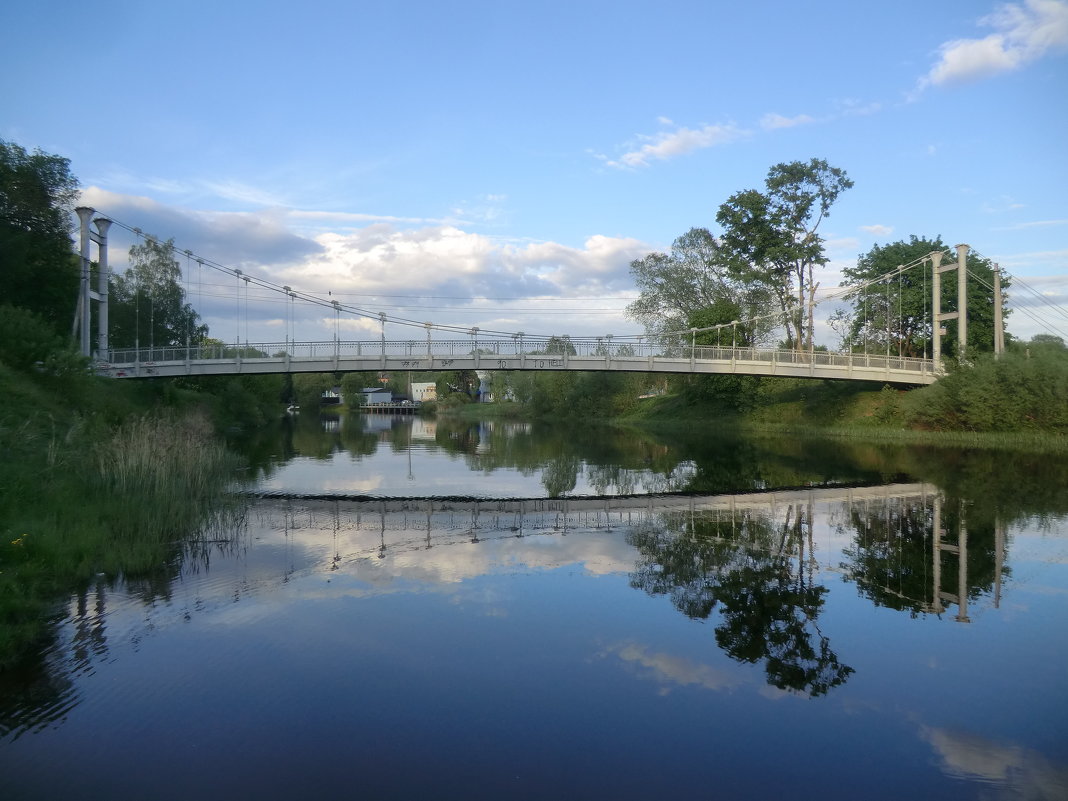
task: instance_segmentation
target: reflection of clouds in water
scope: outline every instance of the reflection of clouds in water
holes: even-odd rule
[[[931,745],[941,760],[941,768],[950,777],[993,784],[995,794],[990,798],[1013,799],[1031,799],[1035,801],[1062,801],[1068,797],[1068,766],[1052,762],[1040,753],[1023,747],[1002,745],[976,735],[937,728],[923,727],[920,736]]]
[[[633,568],[636,553],[620,533],[570,531],[567,536],[545,534],[482,540],[478,542],[437,540],[429,550],[419,541],[408,542],[409,548],[387,548],[379,558],[377,531],[340,532],[338,550],[342,558],[335,565],[333,532],[318,527],[299,513],[290,519],[289,532],[271,527],[254,528],[240,562],[199,577],[190,585],[201,607],[215,609],[210,622],[215,625],[246,625],[269,615],[296,599],[303,600],[374,597],[398,593],[434,592],[454,595],[464,583],[486,576],[553,570],[569,566],[581,566],[588,575],[624,574]],[[493,608],[486,614],[507,615],[500,598],[485,597],[485,589],[463,597]],[[443,535],[442,531],[431,531],[434,537]]]
[[[568,537],[542,535],[482,541],[478,543],[455,543],[439,545],[429,549],[391,553],[387,550],[383,559],[361,560],[354,565],[356,575],[374,586],[402,579],[406,582],[427,585],[453,584],[487,575],[515,573],[536,570],[551,570],[570,565],[582,565],[591,576],[626,573],[634,567],[636,551],[617,534],[571,532]]]
[[[660,693],[665,694],[671,690],[671,685],[680,686],[695,686],[714,691],[730,689],[742,683],[740,679],[708,665],[682,657],[662,652],[653,652],[647,647],[634,642],[627,642],[608,647],[601,656],[615,655],[624,663],[634,668],[639,676],[661,684]]]

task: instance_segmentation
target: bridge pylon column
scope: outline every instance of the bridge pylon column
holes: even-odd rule
[[[108,336],[109,324],[108,306],[109,292],[109,280],[110,276],[108,256],[108,232],[112,222],[109,218],[98,217],[92,220],[97,229],[97,233],[90,233],[90,237],[98,244],[98,272],[98,354],[99,358],[105,358],[109,349],[109,340]]]
[[[966,244],[958,244],[956,248],[958,257],[956,264],[941,265],[943,253],[936,250],[929,255],[932,265],[932,355],[936,371],[941,372],[942,366],[941,338],[946,332],[941,322],[957,319],[958,328],[958,357],[961,362],[965,360],[967,348],[967,256],[970,246]],[[957,312],[941,313],[941,299],[942,293],[941,274],[955,269],[958,271],[957,282],[957,291],[958,297]]]
[[[963,363],[966,357],[967,346],[967,255],[970,248],[968,244],[957,244],[956,248],[958,257],[957,261],[958,315],[958,349],[959,359]]]
[[[99,305],[97,352],[98,358],[105,358],[108,350],[108,311],[109,277],[107,243],[107,234],[112,221],[104,217],[92,218],[96,211],[90,207],[79,207],[75,209],[79,218],[80,228],[80,247],[81,275],[79,297],[75,327],[78,337],[81,355],[88,357],[92,355],[91,334],[91,302],[95,300]],[[92,290],[90,253],[91,243],[95,243],[98,248],[98,287],[96,291]],[[97,227],[96,233],[89,228],[91,222]]]

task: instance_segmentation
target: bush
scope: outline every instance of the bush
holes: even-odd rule
[[[0,361],[18,371],[36,370],[54,375],[62,375],[74,372],[84,372],[88,366],[87,361],[72,349],[66,341],[56,333],[47,321],[30,311],[9,305],[0,305]]]
[[[998,360],[988,357],[980,359],[973,367],[958,369],[929,387],[910,393],[906,405],[908,418],[914,425],[941,430],[963,430],[983,432],[1041,430],[1068,431],[1068,353],[1054,349],[1039,349],[1030,354],[1008,353]]]

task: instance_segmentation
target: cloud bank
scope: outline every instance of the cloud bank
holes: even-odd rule
[[[940,59],[919,82],[918,90],[931,86],[945,86],[968,83],[1015,70],[1052,52],[1068,48],[1068,4],[1062,0],[1026,0],[1025,5],[1011,4],[1002,6],[994,13],[979,20],[981,26],[993,28],[994,32],[982,38],[962,38],[945,42],[939,47]]]
[[[205,212],[167,205],[145,197],[119,194],[90,186],[82,195],[82,202],[127,226],[164,239],[173,238],[183,269],[191,268],[198,309],[213,330],[227,337],[234,324],[233,277],[209,270],[198,271],[197,257],[298,292],[338,299],[349,305],[392,316],[491,330],[524,330],[532,334],[565,331],[577,336],[639,331],[621,312],[633,294],[629,263],[653,250],[639,239],[593,235],[577,246],[548,241],[519,243],[490,237],[456,225],[388,220],[367,215],[272,208],[246,212]],[[286,318],[296,314],[309,326],[300,336],[333,336],[333,318],[319,307],[288,309],[285,296],[253,287],[246,294],[241,313],[252,341],[273,341],[288,324]],[[117,224],[110,232],[110,259],[114,271],[126,269],[126,255],[137,236]],[[377,331],[377,323],[354,318],[347,327]],[[309,221],[321,223],[336,221],[335,229],[308,228]],[[190,260],[181,255],[187,249],[194,254]]]

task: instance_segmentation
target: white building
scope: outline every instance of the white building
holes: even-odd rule
[[[437,399],[436,394],[436,384],[433,382],[414,382],[410,384],[411,390],[411,401],[420,402],[433,401]]]

